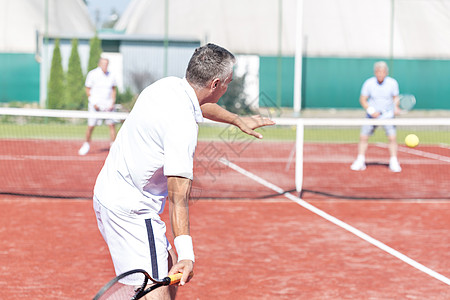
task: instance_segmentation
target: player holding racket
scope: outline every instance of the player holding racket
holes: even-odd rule
[[[374,64],[374,76],[366,80],[362,86],[360,98],[360,104],[366,111],[368,118],[389,119],[400,113],[399,102],[399,89],[397,81],[393,78],[388,76],[388,65],[383,61],[379,61]],[[366,169],[365,156],[368,146],[368,138],[374,133],[376,126],[370,125],[366,125],[361,128],[359,145],[358,146],[358,156],[351,166],[351,170],[358,171]],[[384,129],[389,141],[389,151],[390,155],[389,168],[392,172],[401,172],[401,168],[397,158],[396,128],[392,125],[384,125]]]
[[[189,223],[188,199],[193,177],[193,158],[197,142],[198,122],[203,121],[203,115],[211,119],[236,125],[243,131],[257,137],[262,137],[252,129],[274,123],[266,118],[239,117],[219,107],[216,103],[225,92],[233,76],[234,56],[224,48],[211,44],[195,49],[188,65],[185,79],[170,77],[159,80],[145,89],[140,95],[133,109],[121,128],[95,184],[93,202],[99,229],[108,245],[117,276],[133,269],[144,269],[152,278],[161,279],[169,274],[184,273],[179,284],[184,285],[193,269],[195,260],[192,239],[190,235]],[[177,256],[166,238],[166,226],[159,216],[163,210],[167,198],[169,202],[169,212]],[[170,299],[177,292],[164,285],[147,295],[159,299]],[[140,285],[139,281],[130,284]]]
[[[88,106],[88,112],[105,111],[113,111],[116,99],[117,89],[117,85],[115,75],[108,71],[109,59],[101,57],[99,60],[97,68],[90,71],[87,76],[85,84],[86,92],[89,101]],[[79,151],[79,155],[85,155],[89,152],[92,135],[94,128],[102,124],[104,120],[92,118],[88,118],[88,127],[86,131],[86,139]],[[111,145],[114,142],[116,134],[115,125],[115,121],[106,119],[104,121],[109,127]]]

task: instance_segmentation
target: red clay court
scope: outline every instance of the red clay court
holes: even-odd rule
[[[400,174],[389,173],[384,165],[386,150],[381,146],[372,147],[370,154],[372,164],[362,173],[348,170],[354,152],[341,146],[333,151],[338,157],[331,162],[323,161],[316,163],[316,144],[305,147],[305,172],[303,201],[338,221],[339,226],[303,206],[296,193],[277,195],[273,187],[292,192],[294,167],[289,161],[292,143],[281,143],[265,148],[254,142],[245,151],[234,153],[224,145],[215,146],[215,152],[248,173],[241,173],[213,159],[207,143],[198,143],[195,174],[197,182],[191,204],[191,229],[196,253],[195,276],[189,284],[179,289],[178,299],[449,299],[450,255],[448,251],[450,222],[449,181],[442,183],[439,191],[431,189],[422,173],[424,165],[445,180],[449,177],[448,163],[421,158],[419,167],[414,153],[400,152],[399,157],[404,171]],[[15,297],[37,299],[91,299],[102,285],[113,277],[114,273],[107,248],[97,228],[90,198],[93,182],[108,151],[102,142],[94,143],[92,153],[83,158],[76,155],[79,143],[63,141],[45,144],[46,149],[40,149],[44,143],[24,143],[13,156],[6,149],[11,141],[2,141],[1,151],[2,165],[14,163],[16,175],[3,167],[0,202],[0,288],[4,299]],[[17,175],[33,163],[39,165],[40,171],[29,173],[23,188],[15,193],[11,192]],[[418,148],[416,150],[450,157],[449,148]],[[346,182],[354,182],[364,177],[372,179],[372,185],[364,181],[351,192],[345,190]],[[415,188],[402,183],[400,177],[414,182],[423,181],[423,185],[417,188],[416,198],[409,197]],[[74,191],[65,198],[56,196],[65,190]],[[346,226],[364,234],[365,239],[349,231]],[[398,183],[396,193],[388,192],[396,186],[392,182]],[[167,208],[162,218],[168,221]],[[277,155],[269,152],[277,148]],[[321,172],[321,180],[314,172]],[[263,185],[254,179],[263,179]],[[46,195],[36,195],[37,190]],[[381,187],[382,182],[391,182]]]

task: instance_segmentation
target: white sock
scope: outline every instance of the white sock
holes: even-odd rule
[[[365,162],[365,155],[358,155],[357,158],[358,161],[362,161]]]

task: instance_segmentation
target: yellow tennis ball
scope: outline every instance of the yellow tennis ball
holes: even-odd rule
[[[419,138],[414,134],[410,134],[406,136],[405,140],[405,144],[409,147],[416,147],[419,143]]]

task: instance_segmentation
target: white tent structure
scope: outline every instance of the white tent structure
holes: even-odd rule
[[[1,101],[35,101],[38,96],[42,107],[46,96],[47,80],[49,75],[50,65],[51,48],[48,43],[50,38],[78,38],[82,36],[93,37],[96,30],[85,3],[81,0],[0,0],[0,59],[3,73],[9,75],[1,79],[4,87]],[[21,93],[17,87],[23,85],[27,86],[27,93]],[[68,46],[62,45],[62,52],[70,51],[70,43]],[[67,65],[68,55],[63,54],[63,64]],[[79,50],[83,56],[86,51],[81,44]],[[88,54],[89,48],[84,46]],[[36,72],[41,74],[36,76]]]
[[[302,84],[302,57],[332,59],[334,67],[339,65],[335,59],[385,59],[392,62],[396,59],[419,60],[450,60],[450,0],[244,0],[213,1],[205,0],[133,0],[114,28],[129,34],[135,34],[163,36],[167,39],[173,37],[187,37],[221,45],[236,54],[254,54],[265,60],[259,69],[264,65],[264,89],[270,93],[272,98],[276,98],[279,105],[289,91],[285,90],[281,96],[282,58],[295,57],[295,73],[293,81],[294,93],[294,111],[298,112],[301,106]],[[267,59],[278,57],[278,66],[267,71]],[[352,76],[358,72],[358,66],[353,65]],[[274,81],[278,82],[275,95],[274,87],[269,87]],[[346,95],[340,95],[340,101],[345,101]],[[347,90],[352,82],[345,82]]]
[[[432,58],[450,58],[450,0],[444,0],[244,0],[213,1],[205,0],[193,0],[189,1],[177,0],[164,1],[160,0],[133,0],[114,28],[123,30],[128,34],[145,34],[190,37],[219,44],[236,53],[247,54],[272,55],[294,55],[296,46],[296,18],[302,18],[303,43],[303,51],[312,56],[371,57]],[[297,5],[302,5],[303,16],[296,16]]]
[[[33,53],[37,51],[37,42],[39,38],[46,34],[50,36],[56,36],[69,34],[74,36],[79,35],[93,35],[95,32],[95,27],[90,17],[85,3],[81,0],[0,0],[0,52],[29,53]]]

